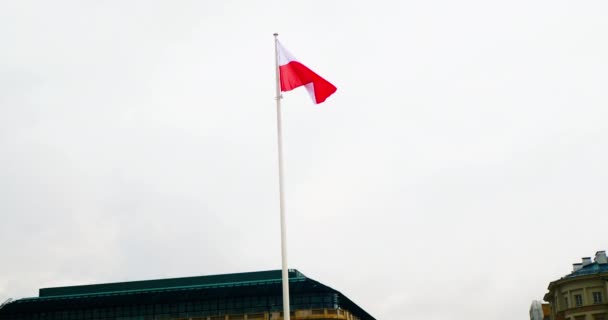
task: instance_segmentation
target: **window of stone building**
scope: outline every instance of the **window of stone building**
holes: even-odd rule
[[[577,294],[575,296],[574,294],[575,302],[575,306],[581,306],[583,305],[583,301],[582,296],[583,295]]]
[[[607,318],[606,313],[601,313],[599,314],[594,314],[593,316],[593,320],[607,320]]]
[[[566,309],[569,308],[569,302],[568,297],[564,297],[564,304]]]
[[[602,302],[602,293],[600,292],[594,292],[592,293],[593,297],[593,303],[596,304],[601,304]]]

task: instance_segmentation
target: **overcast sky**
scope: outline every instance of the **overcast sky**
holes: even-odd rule
[[[608,248],[605,227],[608,222],[608,3],[604,1],[525,0],[387,1],[15,1],[0,1],[0,300],[36,295],[39,287],[280,269],[280,253],[273,32],[299,60],[335,84],[339,90],[322,105],[312,105],[304,88],[283,94],[289,266],[344,293],[378,319],[526,319],[531,300],[543,298],[548,283],[571,271],[571,263]]]

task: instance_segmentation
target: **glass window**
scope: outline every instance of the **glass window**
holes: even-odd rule
[[[583,305],[583,301],[582,296],[583,295],[577,294],[575,296],[574,294],[575,302],[575,306],[581,306]]]
[[[602,302],[602,293],[600,292],[593,292],[593,303],[596,304],[601,304]]]
[[[569,308],[569,302],[568,297],[564,297],[564,302],[565,308]]]
[[[149,315],[153,315],[154,313],[154,305],[150,304],[147,304],[145,308],[146,309],[146,313],[144,314]]]

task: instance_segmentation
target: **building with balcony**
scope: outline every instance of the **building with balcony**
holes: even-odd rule
[[[548,288],[549,292],[545,294],[544,300],[550,303],[551,307],[552,319],[559,320],[608,320],[608,260],[605,251],[597,251],[592,262],[591,257],[584,257],[580,263],[574,263],[572,273],[550,283]]]
[[[40,289],[38,297],[26,298],[8,302],[0,307],[0,320],[208,320],[279,320],[283,318],[281,270],[154,280],[47,288]],[[376,320],[371,315],[340,292],[319,282],[305,276],[297,270],[289,270],[291,320]]]

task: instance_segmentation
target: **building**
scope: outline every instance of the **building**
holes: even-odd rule
[[[546,320],[551,320],[551,308],[550,304],[546,303],[544,303],[542,304],[543,314],[543,319]]]
[[[282,291],[280,270],[268,271],[127,282],[47,288],[40,289],[38,297],[20,299],[9,302],[0,309],[0,320],[174,320],[274,320],[282,319]],[[334,319],[353,320],[374,320],[376,319],[337,290],[305,276],[297,270],[289,270],[291,318],[295,320],[305,319],[324,320]]]
[[[532,302],[529,312],[530,316],[530,320],[551,320],[551,308],[549,304],[541,302],[541,301],[536,300]]]
[[[573,263],[573,271],[569,274],[561,278],[550,283],[548,288],[549,292],[544,296],[544,300],[550,303],[551,307],[552,319],[559,320],[608,320],[608,260],[605,251],[597,251],[593,263],[590,256],[582,258],[582,263]]]

